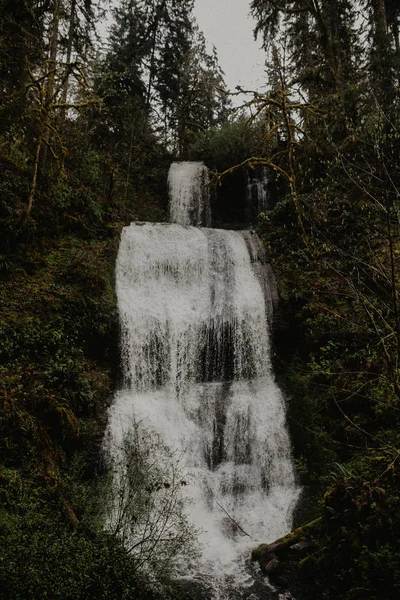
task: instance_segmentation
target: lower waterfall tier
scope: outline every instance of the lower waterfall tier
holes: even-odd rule
[[[183,460],[188,477],[187,492],[194,501],[189,508],[193,522],[202,530],[201,537],[206,544],[206,555],[220,562],[223,547],[225,557],[235,555],[241,546],[248,547],[258,542],[275,539],[290,530],[292,512],[298,493],[294,481],[288,436],[285,427],[285,414],[279,390],[271,379],[262,379],[251,382],[246,381],[225,383],[198,384],[188,387],[183,398],[178,396],[173,388],[135,394],[130,390],[120,390],[110,413],[110,428],[117,447],[134,422],[143,424],[148,430],[158,433],[169,447]],[[223,509],[240,525],[250,538],[230,521]]]

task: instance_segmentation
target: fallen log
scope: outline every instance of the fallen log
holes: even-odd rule
[[[317,518],[269,544],[260,544],[257,548],[253,549],[251,557],[253,561],[257,561],[264,573],[275,579],[286,570],[285,563],[290,563],[290,570],[293,566],[293,563],[297,564],[306,553],[311,544],[308,538],[312,531],[321,520],[321,518]]]

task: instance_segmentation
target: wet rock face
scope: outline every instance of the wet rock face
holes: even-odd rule
[[[242,170],[238,170],[223,180],[222,184],[217,190],[212,203],[212,212],[213,222],[219,226],[223,225],[228,226],[239,224],[244,227],[248,222],[246,212],[246,203],[244,200],[244,193],[247,184],[246,173]]]

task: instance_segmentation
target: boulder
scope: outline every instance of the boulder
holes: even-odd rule
[[[269,575],[276,574],[277,574],[282,571],[282,563],[276,558],[272,558],[266,565],[264,569],[264,572]]]

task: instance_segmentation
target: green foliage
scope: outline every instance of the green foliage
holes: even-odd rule
[[[187,484],[187,475],[183,470],[177,457],[163,442],[157,433],[147,429],[139,423],[133,422],[124,436],[120,446],[109,447],[109,455],[110,471],[113,475],[113,481],[108,487],[103,498],[108,529],[123,542],[124,546],[132,556],[137,570],[151,574],[152,578],[165,585],[175,572],[177,559],[186,560],[196,557],[195,542],[195,531],[188,521],[185,511],[184,489]]]
[[[28,483],[19,477],[16,471],[6,470],[1,477],[0,497],[3,506],[0,519],[0,542],[1,546],[0,581],[3,598],[8,600],[54,598],[75,600],[120,599],[136,597],[153,599],[149,584],[143,576],[138,575],[127,552],[117,538],[103,531],[96,517],[98,510],[93,504],[94,491],[81,484],[77,490],[77,480],[71,475],[65,480],[64,489],[59,486],[45,490],[34,482]],[[76,510],[80,504],[82,511],[78,519],[72,507]]]
[[[230,103],[223,79],[223,73],[219,66],[217,54],[215,48],[212,54],[208,54],[206,50],[206,42],[203,35],[194,24],[189,22],[184,36],[181,23],[178,30],[173,31],[175,38],[170,35],[162,50],[159,62],[161,67],[156,87],[159,93],[164,109],[165,116],[169,123],[171,140],[176,152],[180,158],[187,158],[190,153],[191,146],[197,138],[214,126],[220,125],[226,122],[229,114]]]
[[[115,255],[115,241],[84,244],[75,238],[66,238],[58,245],[13,263],[13,280],[5,280],[0,292],[2,315],[0,326],[4,343],[1,350],[2,372],[0,427],[2,434],[2,460],[4,466],[18,466],[42,473],[46,479],[58,481],[60,467],[68,457],[78,450],[92,455],[87,468],[93,460],[97,437],[102,430],[94,420],[103,410],[112,385],[110,373],[117,363],[117,340],[118,330],[112,286],[112,266]]]
[[[327,599],[342,597],[348,599],[378,599],[384,597],[390,599],[397,598],[399,591],[399,583],[398,560],[400,549],[398,540],[399,524],[395,516],[398,512],[400,499],[394,490],[398,484],[398,475],[393,467],[393,463],[387,464],[391,453],[379,451],[370,455],[367,463],[362,466],[362,477],[351,472],[351,467],[337,465],[334,482],[325,493],[323,518],[314,539],[314,552],[302,564],[300,575],[317,594],[317,589],[322,589],[323,597]],[[360,472],[360,461],[353,460],[354,473]],[[369,475],[369,482],[364,481]]]
[[[244,118],[225,123],[220,126],[207,129],[203,134],[198,136],[196,140],[190,147],[191,156],[195,159],[201,159],[211,168],[221,172],[226,170],[235,165],[240,164],[251,156],[260,155],[262,148],[264,129],[264,125],[261,121],[253,123]]]
[[[27,101],[26,94],[26,87],[29,81],[29,69],[35,66],[40,59],[43,51],[43,34],[46,10],[42,5],[34,0],[19,1],[3,0],[0,7],[0,86],[2,98],[8,101],[1,107],[2,116],[0,129],[2,133],[12,127],[15,119],[21,118],[26,108]]]
[[[260,217],[259,227],[276,274],[281,300],[274,333],[275,363],[278,376],[289,397],[289,422],[297,465],[305,491],[297,516],[298,523],[322,516],[309,556],[301,562],[299,597],[362,599],[397,598],[399,591],[399,516],[398,476],[400,395],[398,363],[399,355],[399,227],[398,94],[398,7],[389,2],[363,2],[363,7],[369,11],[364,24],[356,19],[357,3],[350,1],[309,3],[295,0],[282,3],[254,0],[251,7],[258,20],[257,29],[271,49],[270,92],[253,102],[270,120],[269,144],[251,161],[271,165],[271,176],[276,182],[277,198]],[[360,35],[362,25],[369,34]]]

